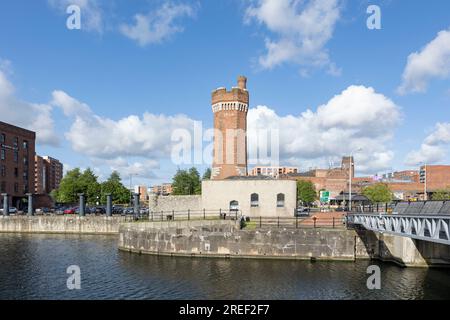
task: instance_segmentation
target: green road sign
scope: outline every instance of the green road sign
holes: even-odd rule
[[[320,201],[321,203],[325,203],[329,202],[330,194],[330,192],[328,191],[320,191]]]

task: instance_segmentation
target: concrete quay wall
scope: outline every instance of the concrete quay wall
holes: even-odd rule
[[[125,217],[119,216],[110,217],[102,216],[87,216],[83,217],[66,215],[64,216],[34,216],[30,217],[26,216],[10,216],[8,217],[0,216],[0,233],[56,233],[95,234],[117,234],[119,230],[119,225],[125,222]]]
[[[232,221],[183,221],[179,222],[130,223],[121,225],[119,232],[119,249],[139,253],[175,256],[219,257],[230,258],[261,258],[294,259],[339,260],[355,260],[356,233],[350,230],[326,229],[277,229],[239,230],[238,225]],[[371,258],[368,254],[364,255],[364,245],[359,244],[359,258]]]

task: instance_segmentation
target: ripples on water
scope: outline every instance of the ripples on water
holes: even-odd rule
[[[117,238],[112,236],[46,235],[34,235],[0,234],[0,299],[290,299],[450,299],[450,269],[422,269],[400,268],[392,264],[365,261],[351,262],[322,262],[224,259],[202,259],[159,257],[126,253],[117,250]],[[368,290],[366,286],[367,275],[365,270],[369,264],[378,264],[382,269],[382,290]],[[82,289],[70,291],[66,287],[67,277],[66,268],[71,265],[77,265],[81,267]]]

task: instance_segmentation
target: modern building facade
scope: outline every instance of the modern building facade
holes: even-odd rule
[[[2,122],[0,122],[0,193],[7,193],[9,196],[10,205],[20,208],[24,205],[24,201],[27,193],[34,191],[34,166],[35,144],[36,136],[35,132],[28,130]],[[3,202],[3,196],[0,201]]]
[[[257,166],[252,169],[249,174],[251,176],[270,176],[276,178],[277,178],[281,175],[286,174],[293,174],[298,173],[298,168],[294,167],[285,167],[261,166]]]
[[[160,185],[156,185],[151,188],[152,190],[152,194],[160,196],[159,195],[165,196],[170,195],[171,195],[173,191],[172,184],[168,183],[164,183]]]
[[[241,75],[238,79],[237,87],[233,87],[230,92],[225,88],[218,88],[212,92],[212,110],[214,114],[214,145],[213,160],[211,180],[220,180],[232,176],[247,176],[247,116],[249,105],[249,93],[246,87],[247,79]]]

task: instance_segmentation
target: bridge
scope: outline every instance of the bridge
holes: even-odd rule
[[[450,201],[427,201],[425,202],[413,202],[409,203],[403,202],[399,203],[393,208],[392,213],[351,213],[347,215],[347,226],[361,226],[368,230],[407,237],[420,240],[443,244],[450,245]]]

